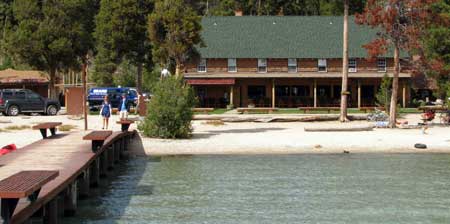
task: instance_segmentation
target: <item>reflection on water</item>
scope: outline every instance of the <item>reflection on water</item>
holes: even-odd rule
[[[118,171],[118,177],[105,184],[107,188],[87,200],[80,201],[77,217],[64,219],[64,223],[228,223],[406,223],[450,223],[450,155],[398,154],[388,155],[372,154],[342,155],[295,155],[273,156],[202,156],[164,157],[160,160],[141,158],[130,160]]]

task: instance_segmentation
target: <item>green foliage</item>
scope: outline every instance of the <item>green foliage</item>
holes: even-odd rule
[[[128,60],[124,60],[118,67],[117,71],[113,74],[113,80],[114,86],[121,86],[125,87],[134,86],[136,81],[135,78],[137,71],[137,67],[132,64]]]
[[[143,132],[145,136],[163,138],[189,138],[192,132],[191,122],[193,115],[191,108],[195,106],[195,98],[193,90],[190,86],[184,84],[181,78],[172,76],[162,80],[155,86],[153,96],[148,106],[148,114],[143,123],[139,127]]]
[[[171,60],[175,61],[178,73],[180,67],[190,58],[197,54],[194,46],[202,43],[200,34],[201,28],[201,18],[189,5],[185,4],[183,0],[156,0],[155,5],[155,9],[149,17],[149,35],[152,46],[153,61],[158,64],[163,66],[167,66]]]
[[[392,93],[392,78],[387,76],[387,74],[385,74],[382,79],[381,84],[379,90],[375,95],[376,99],[377,106],[383,107],[387,110],[385,111],[389,111],[390,106],[390,102]]]
[[[143,78],[143,91],[152,93],[153,92],[154,92],[155,87],[158,83],[161,75],[161,69],[157,66],[155,66],[152,71],[147,69],[144,71]]]
[[[67,0],[63,1],[55,0],[38,1],[20,0],[15,0],[13,4],[13,11],[17,26],[9,32],[5,40],[5,46],[9,55],[13,56],[16,60],[31,65],[34,69],[46,71],[50,76],[50,90],[51,96],[55,97],[54,83],[57,71],[61,71],[69,69],[80,69],[81,60],[93,46],[93,40],[91,34],[93,30],[93,18],[96,13],[96,1],[88,0]]]
[[[136,87],[140,88],[142,80],[142,66],[151,66],[151,61],[149,58],[150,47],[148,39],[147,24],[147,17],[153,8],[153,0],[101,0],[99,12],[95,19],[96,27],[94,35],[96,39],[96,45],[98,52],[95,59],[95,68],[93,76],[93,80],[98,85],[111,85],[114,81],[111,77],[115,72],[121,62],[125,61],[139,68],[136,72],[135,79],[139,80]]]
[[[202,15],[229,16],[233,16],[236,9],[241,9],[245,15],[277,15],[281,14],[288,15],[343,15],[343,0],[295,0],[297,1],[289,0],[256,0],[252,1],[244,0],[205,0],[195,1],[191,0],[196,3],[191,5]],[[357,12],[361,13],[364,8],[366,0],[359,0],[357,1],[350,1],[350,15]]]
[[[444,99],[447,101],[450,96],[450,37],[450,27],[448,26],[450,15],[450,0],[440,0],[431,7],[433,11],[442,17],[447,19],[447,22],[436,23],[428,30],[427,35],[424,36],[423,40],[425,47],[425,54],[426,60],[430,66],[426,66],[426,74],[431,77],[437,79],[438,87],[434,94],[437,98]]]

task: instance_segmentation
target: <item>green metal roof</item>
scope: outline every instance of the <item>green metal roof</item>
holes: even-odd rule
[[[343,16],[225,16],[223,17],[204,17],[202,21],[203,28],[202,36],[206,46],[198,49],[203,58],[342,58],[343,26]],[[361,46],[376,38],[376,31],[368,27],[357,25],[354,21],[354,17],[349,17],[349,57],[355,57],[362,58],[367,57],[367,51]]]

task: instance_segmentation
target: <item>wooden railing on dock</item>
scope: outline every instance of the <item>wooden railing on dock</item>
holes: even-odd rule
[[[127,132],[114,132],[104,141],[103,145],[94,154],[91,150],[91,144],[87,141],[82,141],[83,133],[74,133],[62,136],[61,138],[39,141],[25,147],[13,153],[0,157],[0,162],[3,166],[0,172],[0,180],[20,171],[28,169],[42,169],[43,167],[58,170],[60,175],[52,181],[43,186],[37,199],[31,204],[24,200],[20,200],[11,219],[11,223],[22,223],[26,221],[38,211],[42,208],[44,212],[45,218],[49,223],[58,223],[58,214],[74,214],[76,210],[76,206],[77,196],[88,196],[90,188],[98,185],[100,177],[104,177],[108,175],[109,170],[123,157],[124,151],[128,149],[130,139],[136,135],[137,131],[131,131]],[[60,209],[64,210],[62,213]]]

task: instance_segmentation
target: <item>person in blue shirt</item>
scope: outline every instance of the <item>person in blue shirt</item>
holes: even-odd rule
[[[120,115],[120,119],[127,119],[128,115],[127,100],[126,95],[122,95],[122,99],[120,100],[119,107]]]
[[[107,94],[104,98],[100,112],[101,115],[103,119],[103,125],[102,129],[108,129],[109,121],[109,119],[111,115],[112,108],[110,103],[108,99],[108,98]]]

